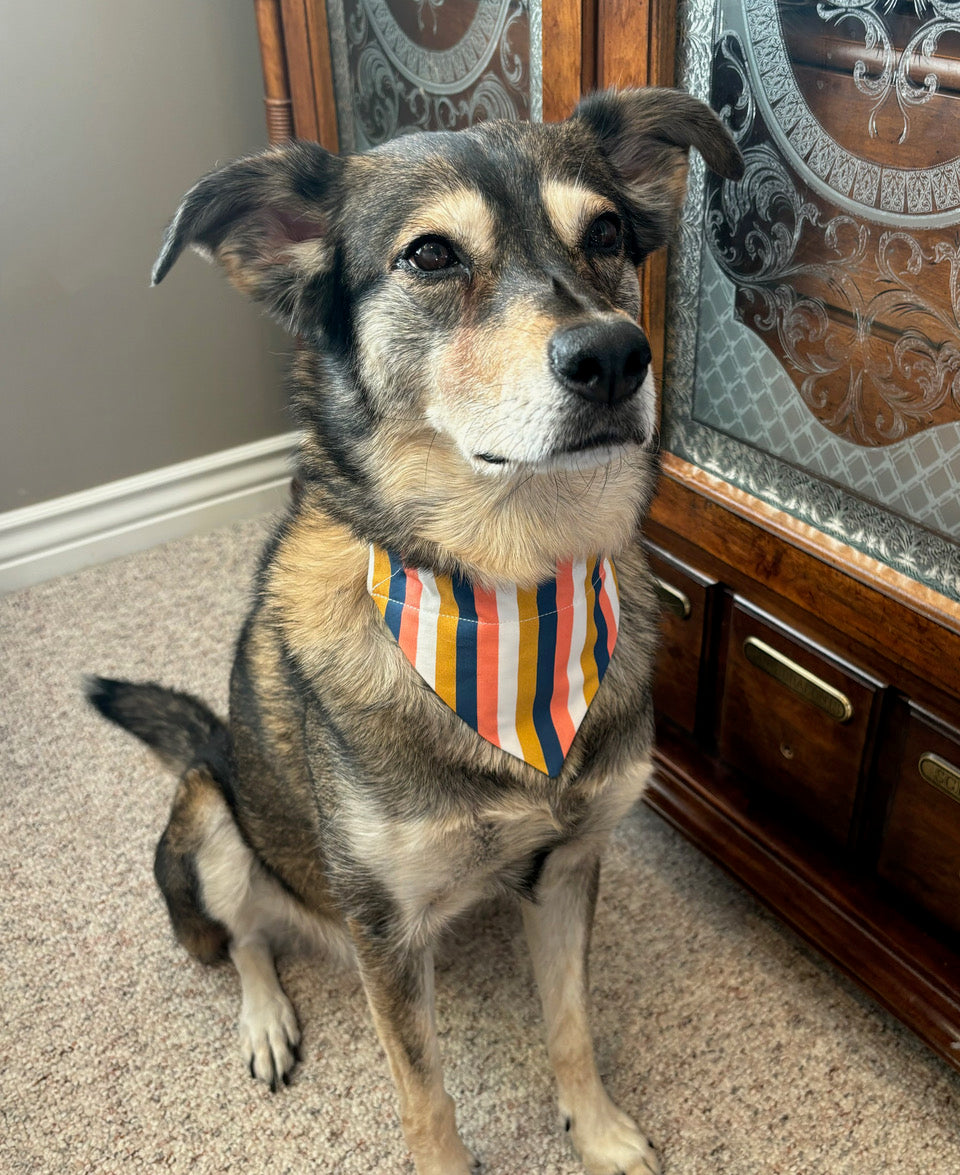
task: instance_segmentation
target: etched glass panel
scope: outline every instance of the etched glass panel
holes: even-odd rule
[[[539,0],[327,0],[339,132],[342,149],[362,150],[410,131],[456,129],[490,118],[538,119],[541,105],[539,26]]]
[[[694,167],[685,230],[672,272],[673,328],[669,342],[663,431],[667,448],[953,597],[960,598],[960,0],[838,0],[821,4],[783,0],[690,0],[683,11],[683,84],[718,108],[743,149],[747,172],[737,185],[704,178],[702,164]]]

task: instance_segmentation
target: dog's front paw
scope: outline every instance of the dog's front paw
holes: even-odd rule
[[[660,1175],[661,1167],[655,1149],[631,1119],[604,1094],[591,1106],[564,1113],[564,1125],[589,1175]]]
[[[477,1175],[481,1168],[481,1162],[457,1139],[451,1145],[445,1148],[442,1154],[435,1153],[428,1156],[415,1157],[416,1175]]]
[[[292,1004],[280,990],[262,1002],[244,1007],[241,1012],[239,1026],[241,1050],[252,1077],[269,1085],[275,1093],[282,1083],[287,1084],[289,1076],[297,1061],[300,1031]]]
[[[480,1161],[464,1146],[456,1127],[454,1105],[448,1094],[441,1092],[438,1098],[436,1093],[427,1096],[415,1111],[413,1105],[403,1117],[404,1133],[414,1159],[417,1175],[474,1175],[481,1167]]]

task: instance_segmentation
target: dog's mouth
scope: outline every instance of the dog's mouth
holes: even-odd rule
[[[558,450],[556,455],[583,453],[600,449],[609,449],[621,447],[627,443],[624,437],[610,432],[603,432],[572,443]]]
[[[474,463],[481,467],[517,467],[550,469],[565,468],[575,469],[586,468],[608,463],[623,455],[628,449],[642,446],[642,440],[630,438],[611,432],[603,432],[586,437],[557,448],[539,460],[522,460],[491,453],[478,453],[474,455]]]

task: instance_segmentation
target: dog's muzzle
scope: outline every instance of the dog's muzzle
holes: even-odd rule
[[[563,386],[585,400],[610,407],[620,404],[636,394],[646,377],[651,360],[651,351],[645,334],[639,326],[618,316],[579,324],[558,330],[549,342],[548,356],[552,372]]]

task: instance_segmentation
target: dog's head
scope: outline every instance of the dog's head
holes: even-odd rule
[[[207,176],[187,194],[166,235],[153,275],[158,283],[187,244],[218,260],[239,288],[265,305],[303,343],[296,374],[296,401],[307,435],[302,465],[308,488],[356,531],[420,563],[458,566],[484,578],[543,579],[558,559],[612,552],[630,538],[650,493],[656,415],[649,346],[636,320],[640,306],[636,266],[669,240],[684,196],[688,148],[695,145],[711,168],[730,178],[740,174],[741,158],[727,132],[705,105],[678,91],[649,89],[592,95],[560,124],[484,123],[464,131],[406,136],[361,155],[337,157],[303,141],[240,160]]]

